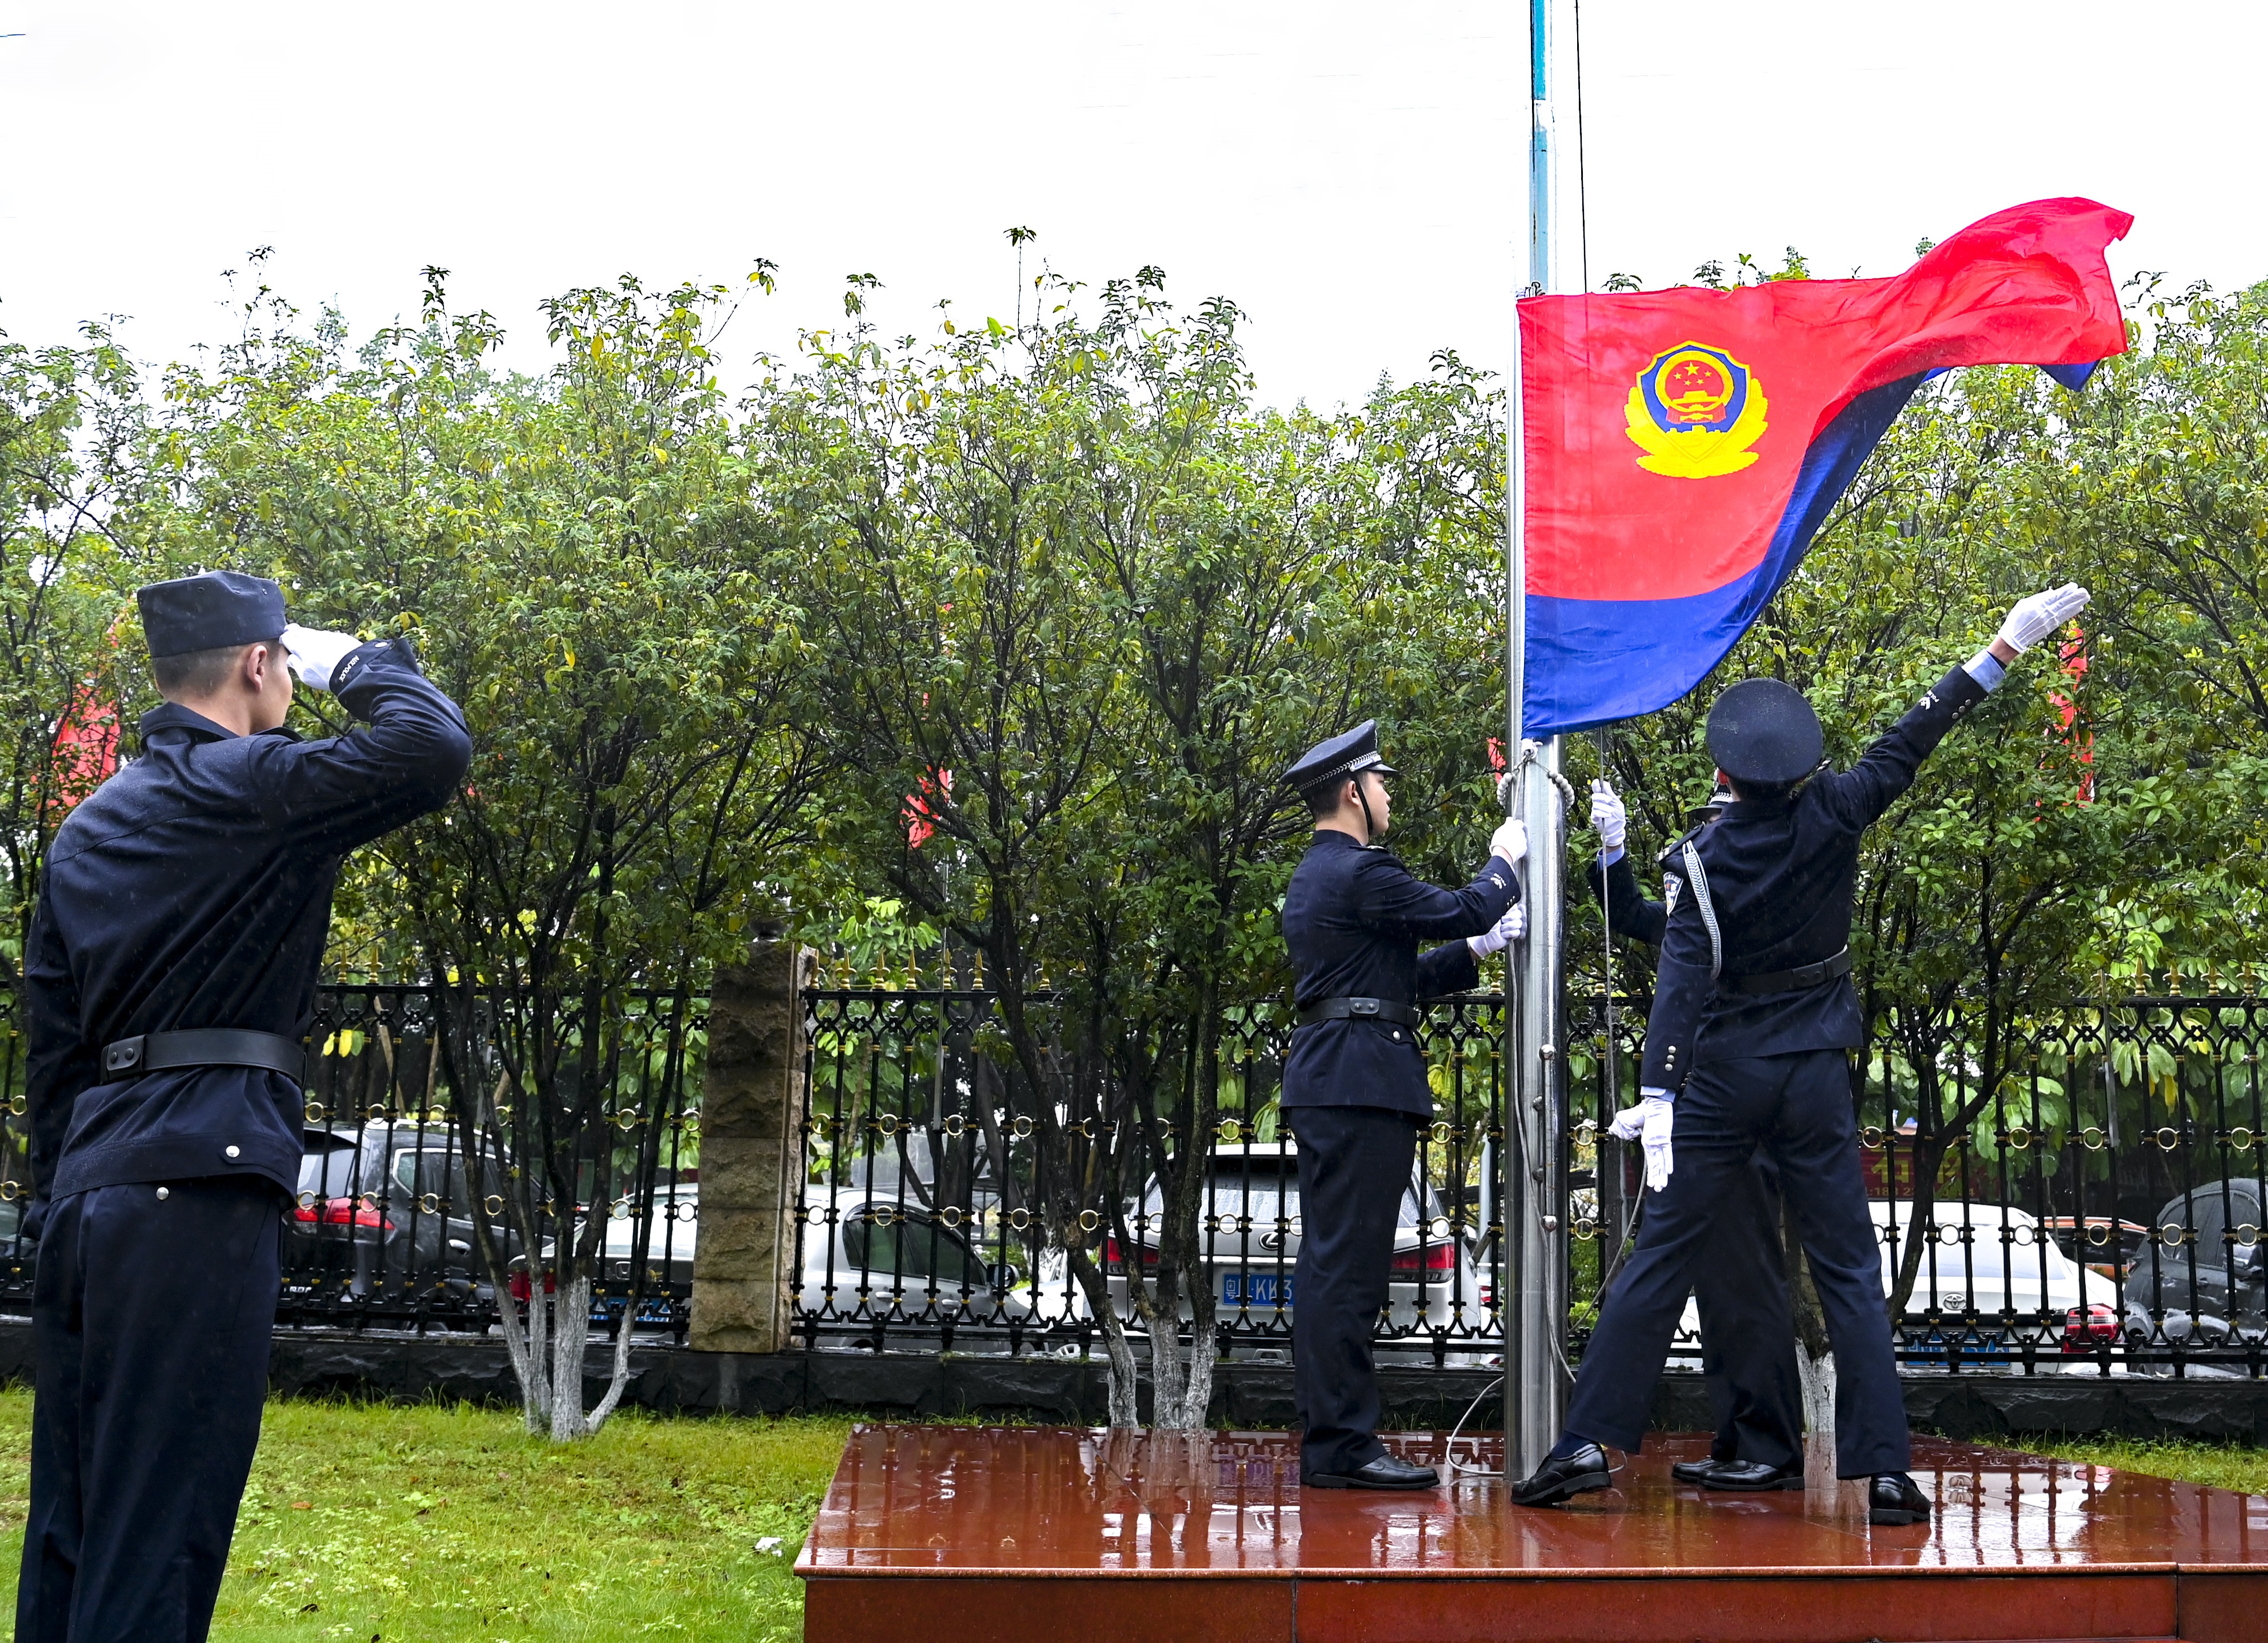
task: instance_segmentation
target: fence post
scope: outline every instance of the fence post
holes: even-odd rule
[[[747,964],[719,969],[710,1001],[710,1032],[701,1103],[700,1209],[688,1345],[696,1350],[770,1352],[790,1346],[796,1279],[796,1225],[806,1088],[802,993],[814,969],[812,950],[773,939],[754,943]]]

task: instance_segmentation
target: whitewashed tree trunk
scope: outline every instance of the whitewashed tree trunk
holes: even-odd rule
[[[1836,1363],[1831,1352],[1815,1358],[1803,1342],[1798,1339],[1796,1355],[1807,1432],[1832,1442],[1836,1430],[1835,1409],[1837,1389]]]
[[[618,1406],[630,1379],[631,1317],[636,1298],[628,1303],[615,1341],[608,1385],[597,1404],[586,1413],[583,1407],[583,1363],[589,1342],[593,1282],[587,1275],[570,1277],[547,1266],[529,1268],[530,1297],[525,1308],[505,1305],[499,1326],[522,1397],[526,1429],[563,1443],[596,1434]]]
[[[541,1407],[540,1381],[533,1368],[541,1353],[531,1346],[531,1333],[539,1327],[533,1317],[542,1297],[533,1293],[528,1306],[529,1317],[523,1319],[506,1286],[500,1286],[498,1330],[504,1339],[509,1362],[522,1394],[524,1419],[528,1432],[541,1432],[548,1422],[548,1410]]]
[[[1143,1308],[1151,1351],[1150,1355],[1152,1386],[1152,1429],[1173,1430],[1178,1424],[1175,1418],[1183,1405],[1186,1372],[1178,1341],[1178,1319],[1168,1315],[1156,1296],[1148,1297]]]
[[[1162,1305],[1152,1305],[1147,1323],[1151,1348],[1153,1395],[1152,1429],[1189,1433],[1205,1430],[1218,1348],[1211,1330],[1195,1330],[1186,1350],[1181,1340],[1177,1305],[1169,1317]]]
[[[1138,1408],[1138,1370],[1125,1331],[1110,1301],[1108,1283],[1090,1262],[1076,1266],[1074,1275],[1088,1301],[1090,1311],[1101,1328],[1106,1354],[1108,1425],[1114,1433],[1137,1431],[1141,1427]]]
[[[1217,1338],[1212,1329],[1194,1330],[1182,1383],[1182,1405],[1173,1428],[1195,1433],[1207,1429],[1214,1370],[1218,1356]],[[1165,1425],[1162,1416],[1157,1424]]]
[[[588,1338],[591,1286],[587,1278],[562,1274],[558,1285],[550,1368],[551,1439],[564,1443],[587,1435],[593,1429],[587,1425],[582,1405],[582,1364]]]
[[[1108,1420],[1113,1430],[1136,1431],[1141,1428],[1138,1408],[1138,1371],[1123,1328],[1113,1316],[1106,1316],[1104,1336],[1108,1360]]]
[[[1788,1300],[1794,1327],[1794,1350],[1806,1429],[1814,1441],[1807,1446],[1807,1453],[1815,1458],[1822,1449],[1831,1457],[1836,1428],[1837,1372],[1820,1303],[1797,1233],[1793,1212],[1783,1198],[1782,1222]]]

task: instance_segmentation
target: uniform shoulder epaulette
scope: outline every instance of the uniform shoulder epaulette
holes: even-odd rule
[[[1706,824],[1705,823],[1690,828],[1661,850],[1657,856],[1657,866],[1667,868],[1675,865],[1686,843],[1697,839]]]

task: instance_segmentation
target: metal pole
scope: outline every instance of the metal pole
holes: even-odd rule
[[[1528,829],[1528,931],[1513,970],[1507,1034],[1504,1217],[1506,1260],[1506,1464],[1508,1477],[1524,1477],[1542,1463],[1564,1422],[1568,1389],[1563,1349],[1566,1312],[1562,1138],[1565,1128],[1562,1025],[1565,813],[1559,784],[1560,738],[1531,744],[1522,735],[1526,689],[1524,412],[1518,317],[1516,309],[1508,428],[1508,748],[1517,750],[1518,792],[1513,798]],[[1553,10],[1566,0],[1530,0],[1531,129],[1528,157],[1528,291],[1541,292],[1553,287],[1556,158],[1552,144]]]

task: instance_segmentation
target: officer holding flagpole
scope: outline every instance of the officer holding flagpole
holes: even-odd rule
[[[73,809],[51,844],[24,968],[34,1196],[25,1228],[39,1243],[33,1322],[36,1370],[28,1513],[17,1610],[18,1643],[190,1643],[206,1638],[259,1428],[279,1284],[281,1219],[299,1182],[306,1046],[337,871],[346,852],[446,803],[466,770],[470,745],[459,709],[423,675],[406,640],[373,641],[291,625],[276,581],[223,571],[143,587],[137,598],[162,704],[141,718],[142,754]],[[336,738],[305,741],[285,727],[294,672],[364,724]]]
[[[1781,1234],[1778,1173],[1761,1148],[1749,1168],[1734,1175],[1708,1257],[1695,1264],[1692,1288],[1699,1326],[1703,1377],[1717,1426],[1710,1455],[1704,1460],[1677,1462],[1671,1470],[1676,1481],[1735,1493],[1800,1490],[1803,1481],[1803,1423]],[[1660,853],[1666,900],[1656,902],[1643,895],[1627,853],[1627,809],[1609,782],[1599,778],[1592,783],[1590,819],[1602,847],[1588,873],[1611,932],[1657,947],[1662,940],[1672,906],[1685,892],[1681,849],[1722,816],[1733,796],[1720,783],[1708,802],[1688,813],[1689,829]]]
[[[1314,816],[1314,835],[1287,888],[1282,919],[1295,981],[1296,1026],[1282,1077],[1281,1109],[1298,1144],[1300,1232],[1294,1276],[1293,1354],[1304,1485],[1322,1488],[1432,1489],[1437,1472],[1390,1456],[1374,1434],[1380,1412],[1371,1340],[1388,1297],[1390,1258],[1401,1205],[1411,1188],[1417,1130],[1432,1117],[1433,1104],[1419,1043],[1418,1000],[1476,986],[1478,959],[1501,950],[1521,930],[1516,866],[1527,853],[1524,825],[1508,819],[1495,828],[1488,861],[1462,889],[1423,883],[1379,844],[1390,824],[1390,768],[1378,751],[1373,720],[1309,749],[1282,778],[1305,799]],[[1450,939],[1421,955],[1421,938]]]
[[[1819,718],[1800,694],[1777,679],[1747,679],[1721,693],[1708,716],[1707,746],[1735,797],[1725,817],[1681,850],[1690,891],[1668,919],[1638,1104],[1617,1125],[1643,1141],[1650,1196],[1638,1246],[1601,1310],[1558,1443],[1512,1494],[1523,1506],[1552,1506],[1612,1481],[1605,1445],[1635,1452],[1696,1262],[1705,1256],[1730,1183],[1762,1143],[1778,1163],[1824,1315],[1837,1367],[1837,1476],[1869,1479],[1869,1521],[1888,1527],[1927,1521],[1933,1506],[1908,1474],[1910,1442],[1882,1293],[1881,1258],[1859,1163],[1848,1053],[1863,1041],[1848,947],[1861,834],[1911,785],[1921,763],[2021,652],[2058,630],[2088,603],[2086,590],[2071,584],[2020,600],[1989,647],[1948,674],[1847,773],[1825,768]]]

